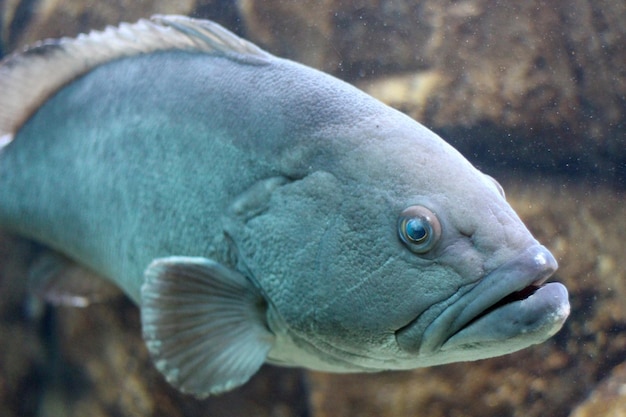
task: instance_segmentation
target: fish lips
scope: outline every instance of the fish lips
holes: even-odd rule
[[[438,363],[478,359],[506,354],[546,340],[560,329],[569,314],[570,307],[566,288],[560,283],[544,283],[558,268],[556,260],[544,246],[536,245],[527,249],[515,258],[491,272],[444,309],[430,324],[425,324],[419,317],[396,332],[396,341],[404,351],[425,356],[433,356],[433,362]]]

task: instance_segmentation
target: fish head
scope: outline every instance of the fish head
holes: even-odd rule
[[[227,230],[237,254],[238,268],[257,282],[269,302],[268,326],[278,337],[269,357],[272,362],[332,371],[362,371],[411,368],[502,355],[543,341],[560,329],[569,312],[567,290],[559,283],[544,284],[558,267],[553,255],[535,240],[503,196],[502,188],[490,177],[481,173],[441,139],[417,123],[400,120],[411,128],[390,128],[386,134],[370,134],[366,145],[348,147],[332,155],[325,151],[319,162],[312,162],[306,175],[263,182],[253,194],[236,203]],[[263,201],[262,207],[251,211],[249,201]],[[375,131],[378,124],[360,130]]]

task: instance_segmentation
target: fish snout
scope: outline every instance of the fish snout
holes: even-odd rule
[[[486,275],[471,288],[463,287],[442,303],[447,304],[430,324],[421,323],[421,316],[396,333],[396,339],[402,350],[432,357],[438,364],[461,360],[473,360],[506,354],[546,340],[560,329],[569,313],[568,292],[561,283],[545,283],[559,267],[556,259],[544,246],[534,245]],[[415,333],[418,328],[424,329],[420,336]]]
[[[534,270],[538,278],[536,281],[536,285],[540,285],[542,284],[555,273],[558,268],[558,263],[550,251],[541,245],[531,248],[530,255],[533,258],[528,266],[528,271],[530,274]]]

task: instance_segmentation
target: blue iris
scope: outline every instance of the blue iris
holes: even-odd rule
[[[398,221],[398,233],[402,242],[404,242],[411,251],[417,254],[424,254],[430,251],[437,243],[441,237],[441,225],[435,213],[423,206],[418,205],[414,205],[406,208],[400,215]]]
[[[427,238],[429,234],[428,226],[424,224],[424,219],[418,218],[413,218],[406,221],[405,226],[405,233],[408,238],[413,242],[421,242]]]

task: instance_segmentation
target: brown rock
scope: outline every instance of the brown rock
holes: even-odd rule
[[[36,408],[39,391],[41,387],[39,381],[44,373],[43,366],[45,359],[45,352],[38,336],[38,328],[29,320],[26,299],[26,270],[24,266],[24,259],[30,257],[31,247],[24,242],[0,236],[0,416],[11,417],[32,415]]]
[[[251,39],[270,48],[273,52],[280,56],[289,57],[307,65],[326,70],[335,68],[339,60],[337,55],[332,53],[332,41],[336,31],[332,25],[332,12],[336,2],[332,0],[309,0],[301,2],[293,1],[274,1],[260,2],[252,0],[239,0],[238,5],[246,26],[246,31]]]
[[[100,30],[109,25],[116,25],[122,22],[134,22],[142,18],[147,18],[154,14],[181,14],[214,19],[235,30],[237,18],[234,2],[219,0],[179,0],[175,1],[163,0],[136,1],[132,0],[102,1],[89,2],[81,0],[6,0],[0,4],[0,55],[8,53],[40,40],[66,36],[71,37],[94,30]]]
[[[34,2],[28,12],[21,9],[23,2],[13,0],[5,4],[3,12],[5,32],[12,27],[13,31],[4,34],[3,39],[8,39],[7,46],[9,50],[21,45],[30,44],[42,39],[66,36],[73,36],[95,29],[102,29],[108,24],[116,24],[122,21],[134,21],[152,14],[157,10],[161,13],[190,14],[194,6],[194,0],[182,0],[174,2],[158,0],[148,2],[142,1],[124,0],[113,2],[100,1],[96,2],[49,0],[39,0]]]
[[[615,123],[624,118],[625,79],[619,78],[621,63],[626,61],[626,49],[624,45],[626,6],[615,2],[593,2],[587,1],[546,3],[540,0],[505,4],[494,0],[438,1],[372,1],[340,2],[329,0],[313,0],[298,2],[274,0],[259,2],[245,0],[239,2],[242,15],[252,36],[277,53],[353,80],[388,73],[405,73],[427,69],[438,72],[451,81],[431,100],[434,107],[439,100],[445,100],[445,106],[428,115],[436,125],[471,124],[496,118],[499,124],[514,127],[524,124],[559,126],[564,122],[575,128],[579,126],[581,109],[580,97],[590,97],[599,110],[611,108],[607,121]],[[600,91],[609,93],[611,97],[599,96]]]
[[[542,168],[569,172],[580,176],[593,175],[623,184],[626,179],[626,76],[622,70],[626,57],[626,8],[625,2],[583,0],[546,2],[542,0],[504,3],[496,0],[424,0],[363,0],[348,2],[333,0],[284,1],[278,0],[232,2],[219,0],[85,2],[52,0],[7,0],[0,4],[0,56],[31,42],[48,37],[68,36],[124,21],[132,21],[157,13],[177,13],[212,18],[239,32],[239,16],[243,20],[249,36],[275,53],[322,69],[355,83],[446,135],[463,153],[476,152],[478,162],[493,163],[506,159],[507,164],[529,169]],[[415,86],[415,80],[425,77],[438,79],[424,91]],[[389,85],[405,91],[399,95],[381,94]],[[523,144],[510,156],[511,141]]]
[[[505,2],[494,0],[439,1],[385,0],[284,2],[279,0],[262,1],[240,1],[241,13],[252,37],[276,53],[322,69],[357,84],[430,126],[458,137],[455,144],[468,153],[478,148],[482,157],[494,161],[497,155],[510,153],[511,140],[523,143],[509,163],[530,168],[542,167],[570,172],[580,170],[623,181],[626,176],[625,135],[626,107],[626,75],[622,69],[626,58],[626,2],[584,0],[547,2],[540,0]],[[435,75],[438,81],[425,93],[414,88],[414,81],[424,75]],[[380,82],[408,91],[395,97],[381,91]]]
[[[626,417],[626,363],[622,363],[615,368],[611,373],[591,394],[586,400],[573,411],[570,417]]]

